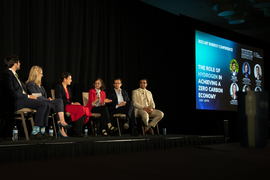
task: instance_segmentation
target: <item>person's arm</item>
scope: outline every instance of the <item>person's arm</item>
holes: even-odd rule
[[[6,96],[8,96],[15,100],[18,99],[24,99],[28,98],[28,95],[26,94],[21,93],[23,92],[15,91],[15,90],[13,82],[13,75],[15,79],[15,76],[11,73],[13,72],[7,72],[3,74],[2,79],[3,86],[5,90],[4,92],[8,95]]]
[[[38,84],[37,86],[34,82],[30,81],[29,81],[26,86],[28,91],[31,95],[34,93],[38,93],[43,94],[41,92],[37,90]],[[48,101],[50,100],[46,98],[48,97],[42,96],[36,98],[39,100]],[[45,91],[45,90],[43,87],[44,91]]]
[[[63,84],[57,84],[55,87],[55,98],[59,98],[62,99],[65,106],[68,104],[71,104],[71,102],[68,102],[67,99],[66,95],[62,93],[65,93],[65,91],[62,85]]]
[[[106,99],[106,95],[105,91],[101,91],[101,103],[103,107],[106,103],[108,103],[112,102],[112,100],[107,98]]]
[[[122,92],[124,101],[128,102],[129,100],[130,102],[130,99],[128,95],[127,91],[123,90],[122,89],[123,93]]]
[[[154,110],[155,109],[155,105],[152,94],[149,90],[148,96],[149,94],[150,104],[150,108],[151,106]]]
[[[96,106],[95,105],[97,102],[99,98],[100,97],[96,96],[96,92],[95,89],[90,89],[89,91],[88,104],[89,102],[92,106]]]
[[[113,92],[111,92],[113,91],[109,92],[107,97],[109,98],[107,99],[112,99],[113,101],[109,103],[106,104],[108,108],[109,111],[111,111],[117,108],[115,107],[117,106],[115,100],[115,98],[113,98]]]
[[[138,97],[138,93],[137,90],[133,90],[132,93],[132,99],[134,107],[138,109],[142,109],[145,107],[143,106],[137,102]]]

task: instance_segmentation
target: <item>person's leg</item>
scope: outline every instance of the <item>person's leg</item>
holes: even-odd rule
[[[149,114],[145,111],[141,109],[138,109],[137,113],[139,117],[140,116],[141,117],[143,122],[144,122],[145,126],[148,126],[149,116]]]
[[[31,99],[29,98],[21,100],[22,102],[23,100],[23,107],[26,108],[35,109],[36,111],[35,115],[35,119],[34,126],[43,126],[44,122],[44,117],[47,110],[47,103],[43,101]]]
[[[100,113],[101,115],[101,123],[102,131],[103,135],[107,134],[106,131],[106,124],[108,128],[111,131],[115,131],[118,129],[114,127],[111,124],[109,113],[107,107],[108,106],[100,106],[98,107],[93,107],[91,111],[93,113]]]
[[[152,121],[149,123],[148,127],[150,128],[151,127],[155,127],[158,122],[164,117],[164,113],[162,111],[155,109],[154,109],[152,113],[151,112],[150,117],[154,117]]]
[[[83,134],[82,129],[83,131],[83,126],[87,117],[87,116],[84,115],[84,116],[80,118],[75,121],[74,132],[75,130],[76,135],[82,135]]]

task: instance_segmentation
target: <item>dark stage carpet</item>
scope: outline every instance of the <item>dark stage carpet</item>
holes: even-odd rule
[[[164,180],[171,179],[201,179],[226,180],[230,179],[253,180],[270,180],[270,175],[269,171],[270,167],[270,148],[244,148],[240,147],[239,143],[230,143],[226,144],[204,145],[193,147],[189,146],[173,148],[134,152],[128,152],[109,154],[97,154],[93,156],[70,157],[46,160],[42,160],[31,162],[25,162],[9,163],[0,165],[2,179],[16,179],[20,178],[29,179],[83,179],[114,179],[125,180],[142,179],[153,180],[160,179]]]
[[[208,136],[186,135],[153,135],[134,137],[126,134],[122,136],[105,137],[99,136],[95,137],[91,136],[81,138],[57,139],[42,141],[27,141],[23,139],[18,141],[5,140],[0,142],[0,164],[15,162],[26,162],[33,161],[75,157],[99,155],[110,154],[115,154],[133,152],[148,151],[162,149],[166,149],[182,147],[192,147],[204,145],[217,144],[224,143],[224,136]]]

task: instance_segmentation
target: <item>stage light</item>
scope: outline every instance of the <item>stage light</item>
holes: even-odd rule
[[[231,3],[226,3],[224,4],[219,4],[221,5],[217,6],[218,16],[228,16],[234,14],[234,5]]]
[[[232,1],[234,0],[212,0],[212,9],[218,12],[218,16],[228,16],[234,14],[234,8],[236,5],[237,4]]]
[[[263,9],[261,8],[266,8],[270,7],[270,0],[250,0],[253,2],[253,6],[256,8]]]
[[[243,12],[237,12],[233,14],[234,15],[229,16],[229,24],[240,24],[245,22],[245,13]]]

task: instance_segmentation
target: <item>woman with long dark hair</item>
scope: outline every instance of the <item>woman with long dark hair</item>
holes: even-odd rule
[[[65,108],[66,112],[70,112],[72,121],[75,122],[74,128],[75,134],[75,135],[79,137],[83,137],[82,128],[83,130],[83,125],[88,122],[89,118],[91,115],[90,109],[82,105],[78,102],[73,102],[71,90],[69,86],[70,85],[72,81],[72,77],[70,73],[66,72],[63,72],[59,80],[60,84],[57,84],[55,88],[55,96],[56,98],[60,98],[63,100],[63,104]]]

